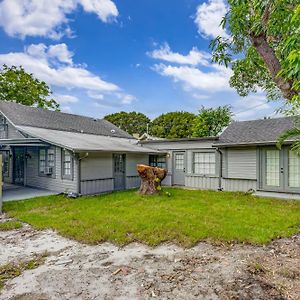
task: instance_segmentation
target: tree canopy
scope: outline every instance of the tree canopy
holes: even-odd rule
[[[219,135],[226,126],[228,126],[232,119],[232,114],[230,106],[220,106],[216,108],[206,108],[202,106],[196,119],[193,128],[193,137],[202,137],[215,136]]]
[[[151,125],[150,130],[151,135],[158,137],[165,138],[182,138],[191,137],[193,133],[192,129],[196,116],[194,114],[187,112],[182,111],[178,112],[171,112],[161,115],[152,121]]]
[[[228,0],[229,10],[222,22],[221,25],[229,31],[230,37],[226,38],[218,37],[210,44],[213,51],[213,60],[221,64],[230,65],[233,71],[233,74],[230,80],[230,85],[236,89],[240,96],[244,96],[262,89],[267,93],[267,97],[271,100],[286,99],[287,109],[294,109],[300,107],[300,98],[299,94],[300,90],[300,34],[299,30],[300,26],[300,7],[299,0],[250,0],[244,1]]]
[[[150,122],[150,120],[147,116],[142,113],[133,111],[134,112],[126,112],[123,111],[115,113],[108,115],[107,115],[103,118],[130,134],[134,134],[136,133],[140,135],[141,135],[147,131],[147,126]]]
[[[52,93],[50,89],[45,82],[41,81],[25,71],[23,67],[15,67],[17,66],[8,67],[7,65],[3,65],[2,69],[0,69],[0,100],[14,101],[14,102],[29,106],[36,106],[42,108],[53,109],[57,110],[59,108],[59,104],[55,100],[50,98]]]

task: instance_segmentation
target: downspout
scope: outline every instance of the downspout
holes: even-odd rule
[[[218,148],[217,147],[217,151],[220,155],[219,173],[219,177],[218,188],[219,191],[223,191],[222,184],[222,180],[223,174],[222,170],[223,160],[223,155],[222,151]]]
[[[77,188],[77,192],[79,196],[81,193],[81,161],[86,158],[87,158],[89,154],[88,155],[88,151],[85,155],[86,156],[80,157],[80,154],[78,157],[78,173],[77,171],[78,175]]]

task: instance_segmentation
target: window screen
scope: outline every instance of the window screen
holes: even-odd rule
[[[266,153],[266,185],[271,186],[280,186],[280,156],[279,158],[280,153],[279,150],[267,150]]]
[[[289,151],[289,161],[288,159],[289,167],[288,166],[289,173],[288,177],[289,175],[288,181],[289,187],[300,187],[300,156],[298,155],[294,152],[290,150]]]
[[[193,161],[194,169],[194,173],[197,174],[211,175],[215,175],[216,162],[215,157],[215,153],[211,152],[206,152],[208,153],[202,152],[197,152],[195,153],[194,154]]]
[[[162,155],[150,155],[149,158],[149,165],[153,167],[166,168],[166,156]]]

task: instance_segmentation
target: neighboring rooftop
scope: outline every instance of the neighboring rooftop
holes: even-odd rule
[[[0,110],[14,125],[21,126],[27,126],[64,131],[99,135],[133,139],[133,137],[111,123],[103,119],[96,119],[89,117],[65,113],[38,108],[26,106],[12,102],[6,101],[0,101]]]
[[[287,130],[295,127],[294,118],[292,117],[281,117],[283,118],[263,119],[257,120],[236,122],[232,122],[224,131],[220,136],[219,140],[214,144],[217,145],[255,144],[273,143],[277,140],[280,135]],[[294,139],[290,139],[291,141]]]

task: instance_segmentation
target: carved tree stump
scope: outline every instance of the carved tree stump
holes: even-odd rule
[[[139,164],[138,166],[137,164],[137,169],[138,173],[142,180],[141,185],[139,190],[140,194],[149,195],[150,195],[154,194],[158,192],[158,187],[161,186],[161,181],[165,178],[167,174],[167,170],[162,168],[153,167],[145,165]]]

